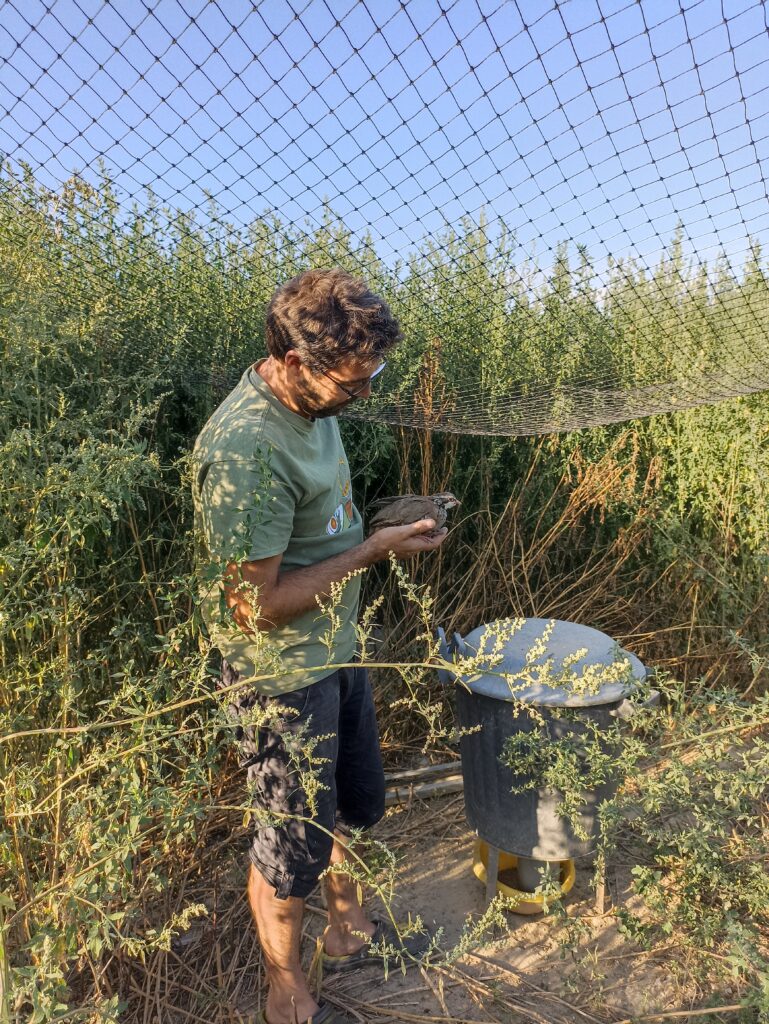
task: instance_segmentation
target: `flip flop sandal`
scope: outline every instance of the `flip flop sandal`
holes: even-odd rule
[[[335,1008],[328,1002],[322,1002],[317,1013],[307,1019],[303,1024],[353,1024],[352,1019],[347,1015],[342,1013]],[[268,1024],[264,1010],[257,1013],[256,1020],[257,1024]]]
[[[404,939],[400,937],[391,922],[374,918],[375,931],[366,944],[356,951],[350,954],[335,956],[322,952],[322,966],[324,971],[332,973],[353,970],[363,966],[382,965],[383,957],[380,952],[372,951],[371,946],[390,948],[394,947],[397,956],[402,956],[407,967],[418,962],[431,944],[431,936],[425,933],[408,936]]]

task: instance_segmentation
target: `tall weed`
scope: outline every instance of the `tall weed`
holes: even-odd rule
[[[681,370],[674,328],[700,332],[703,368],[718,372],[721,345],[754,322],[766,299],[766,277],[757,251],[740,278],[723,268],[720,288],[729,302],[711,308],[704,286],[694,288],[675,243],[653,276],[618,264],[603,308],[596,299],[588,254],[560,251],[556,273],[546,282],[535,264],[512,266],[513,240],[470,224],[405,259],[395,273],[382,265],[368,240],[356,241],[329,212],[310,239],[269,217],[254,222],[243,240],[219,219],[214,232],[148,198],[142,209],[123,210],[106,176],[98,190],[74,179],[56,196],[39,188],[29,173],[0,173],[0,449],[4,471],[0,483],[0,788],[2,792],[0,1002],[4,1015],[37,1022],[76,1012],[84,1019],[117,1019],[119,998],[112,986],[126,960],[163,947],[203,907],[187,905],[155,912],[179,859],[192,856],[202,823],[219,801],[219,774],[229,733],[214,693],[209,653],[199,634],[186,457],[193,439],[218,398],[217,384],[263,353],[262,315],[276,284],[308,266],[338,264],[365,272],[400,318],[407,339],[394,355],[390,387],[448,412],[457,397],[484,387],[506,416],[505,396],[608,371],[631,387],[643,365]],[[569,618],[603,628],[654,664],[663,664],[692,685],[695,678],[758,695],[766,688],[768,399],[760,395],[707,409],[535,440],[397,430],[376,422],[351,420],[343,424],[360,506],[381,492],[454,490],[463,501],[461,518],[441,555],[416,567],[414,594],[431,587],[430,621],[464,631],[492,618],[520,615]],[[451,732],[450,708],[433,689],[432,672],[380,670],[383,733],[400,758],[408,746],[437,750]],[[386,566],[368,575],[368,599],[379,598],[380,661],[424,663],[425,613]]]

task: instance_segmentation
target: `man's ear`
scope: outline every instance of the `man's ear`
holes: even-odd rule
[[[295,372],[299,371],[302,365],[302,360],[297,350],[292,348],[287,351],[283,360],[286,369]]]

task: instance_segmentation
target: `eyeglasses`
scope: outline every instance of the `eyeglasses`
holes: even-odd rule
[[[334,383],[350,398],[357,398],[381,373],[387,364],[384,360],[377,368],[371,376],[353,390],[349,388],[326,371],[321,368],[318,371]]]

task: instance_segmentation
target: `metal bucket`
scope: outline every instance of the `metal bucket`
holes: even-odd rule
[[[524,785],[528,778],[501,760],[507,742],[512,736],[540,728],[537,720],[525,707],[534,706],[545,721],[546,734],[554,740],[586,728],[580,723],[591,721],[604,733],[631,707],[627,699],[647,677],[645,668],[636,656],[620,650],[611,638],[592,628],[557,620],[529,619],[505,643],[500,664],[467,677],[444,670],[440,673],[443,681],[456,683],[457,712],[459,728],[474,730],[461,736],[460,743],[467,821],[478,836],[494,847],[520,857],[552,862],[589,854],[594,849],[600,827],[598,809],[601,802],[614,796],[617,781],[610,781],[583,794],[578,821],[589,839],[578,838],[568,820],[556,810],[562,794],[544,787],[513,793],[511,787]],[[597,692],[579,695],[565,687],[553,687],[543,681],[562,671],[564,658],[577,678],[582,673],[618,665],[617,654],[628,663],[623,679],[601,686]],[[475,629],[464,638],[456,634],[450,642],[439,629],[442,656],[447,662],[484,652],[483,642],[497,623]],[[526,671],[528,682],[512,694],[509,685],[499,674]],[[526,660],[533,643],[541,642],[546,629],[551,630],[542,654],[534,660]],[[574,721],[558,720],[558,709],[572,708]],[[586,654],[575,661],[575,654],[584,649]]]

